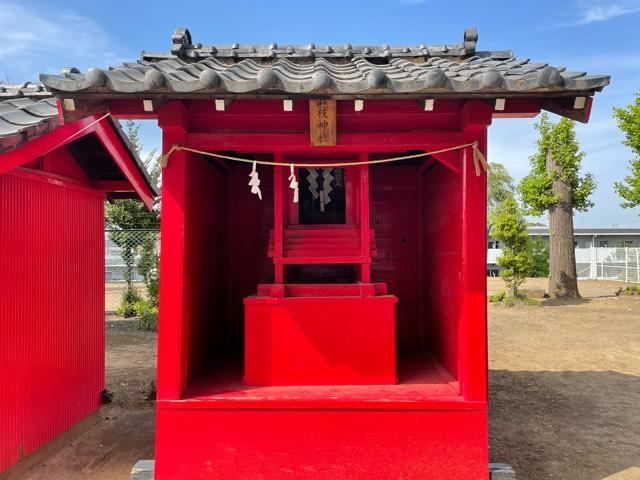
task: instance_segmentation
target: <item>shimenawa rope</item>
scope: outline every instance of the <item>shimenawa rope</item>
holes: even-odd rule
[[[271,166],[310,168],[333,168],[390,163],[405,160],[413,159],[465,148],[472,148],[475,172],[478,177],[481,173],[481,167],[485,170],[489,170],[489,166],[483,154],[479,148],[478,142],[474,142],[432,151],[408,155],[363,161],[332,163],[309,163],[287,162],[279,162],[263,160],[257,160],[226,155],[204,151],[174,144],[167,153],[161,156],[161,163],[163,168],[167,166],[170,156],[177,151],[185,151],[201,155],[213,157],[227,160],[255,165],[257,164]]]

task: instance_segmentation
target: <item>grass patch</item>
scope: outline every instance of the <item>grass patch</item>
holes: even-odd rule
[[[621,287],[616,290],[615,294],[616,296],[627,295],[640,295],[640,284],[636,285],[629,285],[625,287]]]
[[[503,305],[508,307],[512,307],[517,305],[521,305],[538,306],[541,304],[539,301],[529,298],[524,295],[520,294],[515,295],[507,295],[506,291],[502,290],[495,294],[488,297],[489,302]]]
[[[157,312],[153,312],[149,311],[139,316],[136,320],[136,324],[135,329],[141,331],[147,331],[158,332],[158,316]]]

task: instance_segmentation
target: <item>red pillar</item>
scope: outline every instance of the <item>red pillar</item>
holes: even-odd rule
[[[275,283],[280,284],[284,283],[284,265],[282,264],[284,235],[284,220],[283,177],[283,167],[274,165],[274,235],[273,255],[275,274]],[[281,152],[274,153],[274,159],[276,163],[283,163],[283,156]]]
[[[371,283],[371,261],[370,238],[370,216],[369,193],[369,165],[361,165],[359,169],[360,185],[359,191],[360,197],[359,202],[360,212],[361,253],[362,261],[360,271],[360,281],[363,283]],[[358,157],[358,161],[363,162],[368,161],[368,152],[361,152]]]
[[[179,399],[184,391],[186,379],[186,358],[185,345],[187,308],[184,301],[186,288],[184,272],[185,258],[185,232],[187,193],[187,168],[188,152],[178,151],[172,154],[162,172],[161,258],[160,263],[161,280],[160,287],[159,329],[163,334],[159,336],[158,351],[158,366],[157,395],[159,400],[170,400]],[[188,127],[188,113],[183,103],[179,101],[172,101],[162,106],[159,111],[159,125],[163,132],[163,153],[167,153],[173,144],[185,145]]]
[[[461,183],[462,207],[461,304],[459,330],[460,360],[460,385],[465,400],[474,400],[487,401],[487,324],[486,285],[486,173],[482,167],[480,175],[476,175],[472,148],[462,150]],[[461,127],[465,143],[477,141],[481,151],[486,155],[486,134],[492,118],[492,109],[487,103],[477,100],[471,100],[466,102],[461,115]]]

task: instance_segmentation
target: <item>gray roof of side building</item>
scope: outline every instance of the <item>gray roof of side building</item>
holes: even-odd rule
[[[304,94],[339,95],[456,94],[466,96],[481,94],[498,96],[507,94],[552,95],[572,93],[591,94],[609,84],[610,77],[605,75],[590,75],[515,57],[511,51],[478,51],[476,47],[478,36],[476,29],[467,28],[461,43],[449,45],[392,46],[342,45],[314,45],[299,46],[275,44],[263,45],[224,45],[206,46],[193,42],[188,29],[179,29],[173,34],[171,53],[155,53],[143,51],[139,60],[104,69],[91,67],[85,74],[74,68],[66,68],[59,75],[43,74],[39,78],[47,88],[55,92],[93,93],[102,95],[155,93],[162,94]]]
[[[42,84],[26,82],[22,84],[0,84],[0,153],[20,146],[32,138],[39,136],[59,127],[58,112],[55,99],[44,88]]]
[[[0,84],[0,155],[23,145],[32,139],[50,132],[60,126],[56,99],[39,83],[26,82],[21,84]],[[110,118],[109,120],[145,179],[147,184],[155,194],[159,194],[158,189],[153,183],[141,159],[117,120]]]

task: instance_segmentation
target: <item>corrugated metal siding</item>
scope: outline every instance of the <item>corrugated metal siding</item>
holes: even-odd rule
[[[0,177],[0,472],[100,407],[99,394],[104,387],[104,279],[103,198],[92,191],[59,181],[50,176],[17,169]]]

